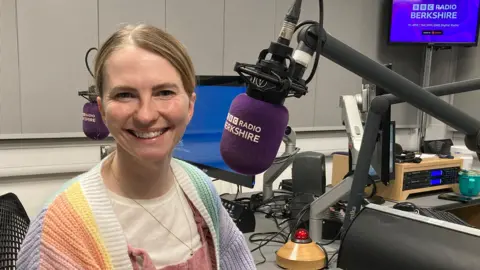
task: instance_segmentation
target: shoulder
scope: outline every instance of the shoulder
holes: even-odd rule
[[[42,224],[46,222],[50,219],[55,219],[60,220],[68,218],[78,211],[79,211],[79,207],[87,207],[82,188],[82,182],[86,179],[90,178],[98,170],[97,165],[88,171],[78,175],[68,180],[46,199],[39,214],[35,218],[35,222]]]
[[[100,174],[101,162],[100,162],[89,170],[78,175],[68,180],[49,197],[45,202],[42,209],[48,209],[56,206],[63,203],[61,199],[67,197],[73,199],[72,196],[79,197],[83,192],[82,187],[86,181],[96,180],[100,180]]]
[[[174,159],[175,163],[177,163],[187,174],[197,190],[200,192],[207,192],[211,194],[208,194],[212,196],[219,197],[216,189],[211,178],[207,174],[197,167],[187,162],[178,159]],[[207,188],[207,190],[204,189]]]
[[[48,248],[54,248],[48,252],[54,252],[56,256],[61,256],[66,264],[74,267],[78,266],[79,261],[76,254],[84,254],[87,252],[85,243],[90,242],[91,238],[95,235],[95,227],[92,223],[93,219],[92,213],[82,190],[82,184],[83,180],[89,177],[97,169],[93,168],[89,171],[81,174],[67,181],[55,192],[50,196],[44,204],[40,212],[32,221],[26,234],[19,253],[18,260],[21,269],[36,269],[39,263],[39,259]],[[52,264],[55,262],[46,262],[42,260],[42,263]]]

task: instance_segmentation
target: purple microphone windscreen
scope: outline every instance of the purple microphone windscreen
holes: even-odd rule
[[[109,131],[102,119],[98,106],[96,102],[87,102],[83,107],[83,130],[86,136],[91,139],[96,140],[100,140],[104,139],[109,135]]]
[[[220,152],[225,163],[233,170],[241,174],[249,175],[253,175],[261,173],[267,170],[273,162],[277,154],[288,123],[289,116],[288,111],[283,105],[276,105],[252,98],[245,94],[240,94],[232,102],[225,124],[220,145]]]

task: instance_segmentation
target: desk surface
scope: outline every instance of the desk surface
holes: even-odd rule
[[[283,269],[276,265],[276,251],[283,245],[279,243],[271,242],[264,246],[259,250],[257,250],[252,253],[255,263],[259,263],[263,261],[262,253],[265,258],[265,262],[257,265],[257,269],[262,270],[272,270]],[[255,217],[256,223],[255,232],[249,233],[244,234],[246,240],[249,248],[251,250],[257,247],[261,243],[252,243],[248,240],[250,236],[255,233],[270,232],[278,232],[279,230],[276,225],[274,220],[265,217],[265,214],[259,213],[255,213]],[[324,246],[329,258],[337,251],[340,245],[340,241],[336,241],[331,244]],[[254,194],[259,192],[249,192],[247,193],[239,194],[238,198],[250,197],[253,193]],[[335,256],[330,264],[330,269],[334,269],[336,265],[337,256]],[[233,194],[229,194],[221,197],[229,199],[233,199]],[[288,224],[286,223],[280,226],[282,228]],[[284,231],[288,234],[289,230],[288,229]]]
[[[451,201],[437,198],[439,194],[445,193],[445,191],[437,191],[426,194],[420,195],[411,195],[411,197],[405,201],[411,202],[420,207],[429,208],[434,208],[438,210],[449,210],[466,207],[467,206],[476,205],[480,204],[480,200],[479,197],[474,198],[470,203],[464,203],[456,201]],[[385,206],[392,206],[397,202],[390,201],[386,201]]]
[[[265,262],[261,264],[257,265],[257,269],[262,270],[272,270],[283,269],[276,265],[276,251],[283,245],[279,243],[269,243],[261,248],[261,251],[265,257]],[[266,232],[270,232],[277,231],[276,225],[273,220],[265,218],[264,214],[256,213],[256,229],[254,233]],[[330,258],[339,247],[339,241],[337,241],[325,247],[325,248]],[[252,253],[254,259],[256,263],[263,261],[263,258],[259,250],[257,250]],[[251,250],[257,247],[259,243],[250,243],[248,239],[253,233],[246,233],[244,235],[247,241],[248,245]],[[331,266],[335,266],[335,262],[337,257],[336,255]]]
[[[408,201],[413,203],[420,207],[430,207],[443,210],[447,210],[466,207],[475,204],[480,204],[480,199],[467,204],[459,202],[438,199],[438,195],[443,192],[437,192],[435,193],[431,193],[427,195],[418,195],[407,200]],[[276,258],[275,252],[283,245],[278,243],[270,243],[261,248],[261,251],[265,257],[266,261],[264,263],[257,265],[257,269],[262,269],[266,270],[275,269],[282,269],[275,264]],[[275,222],[271,219],[267,219],[264,214],[256,213],[256,229],[254,233],[278,231]],[[341,242],[337,241],[325,247],[328,253],[329,257],[339,248]],[[256,263],[263,261],[263,257],[258,249],[252,253]],[[247,241],[250,250],[258,246],[258,243],[250,243],[249,238],[253,233],[246,233],[244,235]],[[245,193],[241,194],[238,197],[249,197],[256,192]],[[387,206],[392,206],[397,202],[386,201],[384,205]],[[335,268],[337,256],[334,259],[330,266]],[[224,197],[228,199],[228,196]]]

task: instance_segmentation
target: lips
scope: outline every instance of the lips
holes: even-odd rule
[[[132,129],[127,130],[130,134],[140,139],[153,139],[159,137],[169,130],[168,126],[167,128],[164,128],[150,131],[146,131],[130,130]]]

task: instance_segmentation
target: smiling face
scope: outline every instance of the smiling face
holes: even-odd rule
[[[103,91],[102,98],[98,98],[99,107],[104,121],[117,143],[118,150],[127,153],[143,162],[160,162],[170,157],[172,151],[183,135],[187,125],[192,118],[195,99],[195,92],[190,97],[184,89],[181,77],[175,68],[163,57],[138,47],[128,46],[114,51],[105,62]]]

